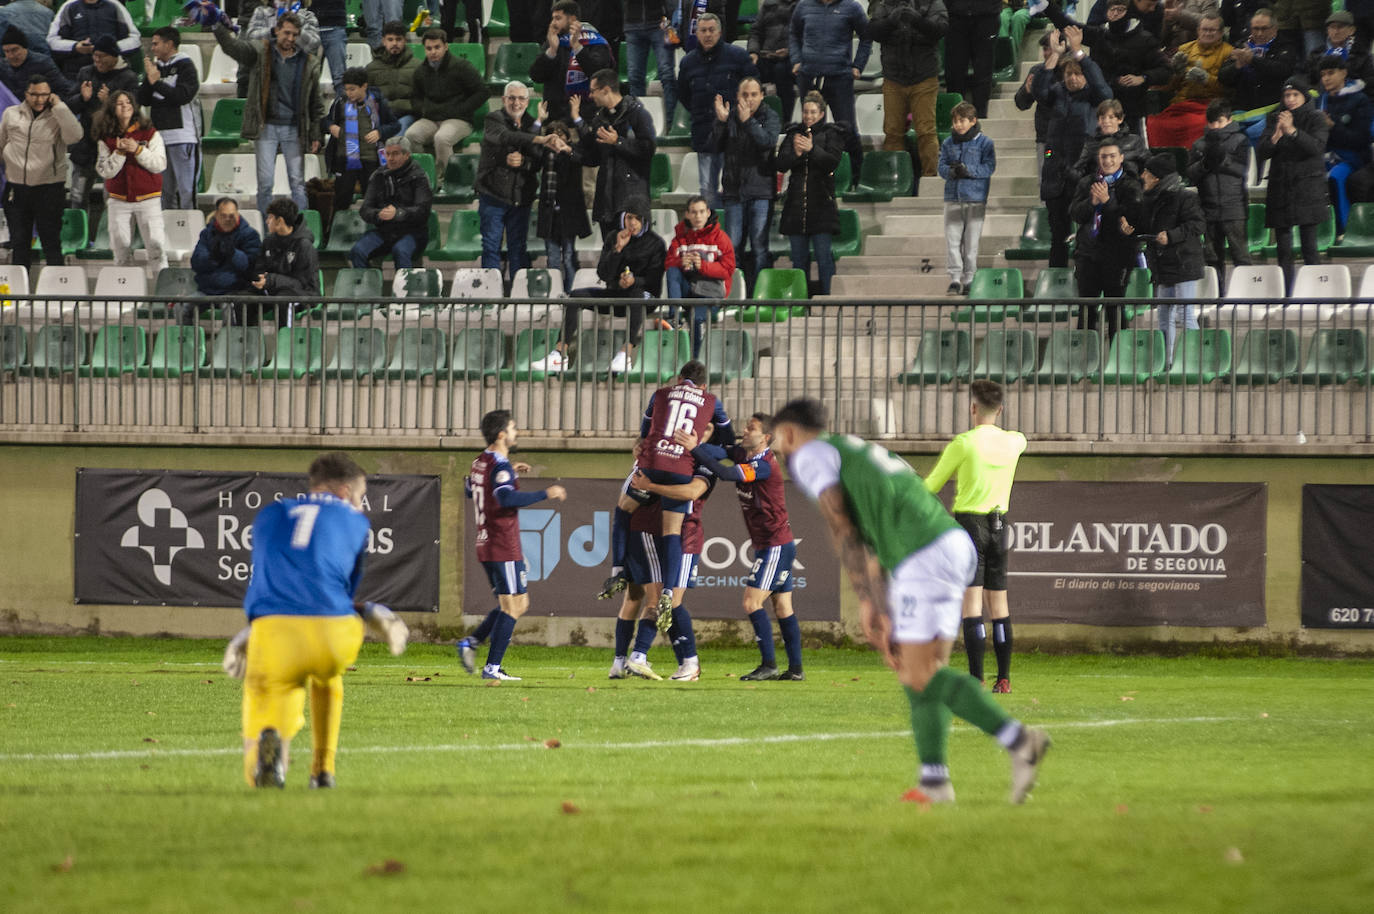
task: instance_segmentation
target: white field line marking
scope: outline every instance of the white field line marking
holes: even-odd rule
[[[652,749],[713,748],[902,737],[910,738],[911,730],[878,731],[772,735],[759,737],[698,738],[628,742],[564,743],[563,748],[618,751]],[[90,761],[182,757],[204,757],[242,754],[238,747],[215,748],[148,750],[117,750],[73,753],[28,753],[0,754],[0,762]],[[407,753],[509,752],[545,748],[541,741],[490,745],[470,744],[340,747],[339,754],[373,755]],[[1252,717],[1186,717],[1147,719],[1112,719],[1060,722],[1047,725],[1051,730],[1100,728],[1141,724],[1175,724],[1250,721]],[[958,725],[960,729],[973,729],[965,725]]]

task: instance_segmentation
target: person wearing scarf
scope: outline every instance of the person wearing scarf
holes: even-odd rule
[[[400,132],[399,122],[380,93],[368,86],[367,71],[362,68],[350,68],[343,73],[343,94],[335,99],[322,126],[328,137],[325,153],[331,172],[335,175],[334,194],[334,212],[342,212],[351,208],[355,192],[364,193],[372,175],[379,165],[385,166],[384,141]]]
[[[1138,243],[1133,234],[1122,232],[1122,219],[1133,225],[1139,218],[1143,194],[1141,182],[1125,169],[1120,147],[1109,139],[1099,144],[1097,172],[1079,181],[1070,210],[1071,218],[1079,225],[1075,255],[1075,276],[1079,298],[1119,298],[1124,295],[1130,272],[1137,264]],[[1104,305],[1109,342],[1123,325],[1120,305]],[[1079,313],[1078,328],[1097,330],[1099,323],[1099,306],[1088,306]]]
[[[1350,207],[1346,186],[1349,175],[1370,163],[1371,124],[1374,120],[1374,102],[1366,93],[1366,85],[1360,80],[1347,78],[1347,60],[1333,55],[1323,60],[1321,67],[1321,93],[1316,104],[1330,128],[1325,157],[1335,211],[1338,235],[1344,234]]]
[[[944,222],[947,247],[947,268],[950,278],[947,295],[967,294],[977,265],[979,242],[984,221],[991,177],[997,165],[993,141],[980,131],[975,106],[963,101],[952,110],[952,133],[941,145],[937,173],[946,181],[944,193]]]
[[[1143,198],[1138,221],[1132,224],[1122,215],[1120,229],[1124,235],[1146,236],[1145,251],[1155,289],[1155,298],[1172,302],[1157,305],[1158,320],[1165,337],[1168,364],[1173,365],[1178,323],[1182,322],[1187,330],[1198,330],[1195,302],[1204,270],[1203,248],[1200,237],[1205,225],[1200,203],[1196,194],[1184,189],[1172,155],[1160,154],[1149,158],[1142,174]]]
[[[1218,80],[1228,93],[1231,110],[1242,113],[1236,119],[1252,146],[1257,145],[1264,129],[1265,117],[1270,109],[1279,103],[1284,81],[1299,67],[1298,54],[1285,42],[1279,39],[1273,14],[1262,8],[1249,18],[1249,38],[1233,49],[1218,73]]]

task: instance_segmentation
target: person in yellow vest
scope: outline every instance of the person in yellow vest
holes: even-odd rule
[[[971,383],[970,416],[973,428],[955,437],[943,451],[934,469],[924,478],[928,491],[938,493],[952,475],[958,474],[952,515],[971,536],[977,550],[977,569],[972,583],[966,590],[963,602],[963,633],[971,675],[982,681],[986,636],[984,609],[992,621],[994,650],[998,669],[993,692],[1009,694],[1012,635],[1007,593],[1007,578],[1009,535],[1006,518],[1017,462],[1027,445],[1023,433],[1001,429],[997,423],[1003,411],[1004,389],[1000,384],[982,378]]]

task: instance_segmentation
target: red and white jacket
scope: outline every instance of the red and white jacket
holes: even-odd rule
[[[167,163],[164,143],[159,133],[150,126],[143,129],[132,123],[126,134],[140,144],[136,154],[129,156],[115,150],[116,138],[106,138],[99,141],[96,171],[104,179],[106,192],[111,199],[132,203],[161,197],[162,175]]]
[[[736,265],[735,254],[728,236],[720,226],[716,216],[713,212],[702,229],[695,231],[685,219],[677,225],[674,238],[669,246],[665,260],[665,268],[682,268],[682,256],[686,253],[696,253],[701,255],[702,264],[697,276],[723,280],[728,297]]]

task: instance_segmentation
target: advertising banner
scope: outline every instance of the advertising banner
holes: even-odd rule
[[[1374,486],[1348,485],[1303,485],[1301,548],[1302,571],[1301,586],[1302,625],[1317,628],[1374,628],[1374,565],[1370,561],[1371,547],[1374,543]]]
[[[74,597],[77,603],[240,607],[251,573],[251,524],[258,510],[273,501],[306,493],[305,474],[160,471],[78,468],[76,482]],[[369,476],[364,512],[372,523],[366,563],[358,598],[382,602],[397,609],[439,611],[440,481],[438,476],[383,476]]]
[[[595,599],[610,571],[610,520],[621,488],[622,480],[573,478],[558,480],[570,493],[567,502],[542,502],[519,511],[522,550],[527,567],[531,614],[568,617],[613,617],[619,612],[620,598],[602,601]],[[695,588],[688,595],[685,604],[694,617],[712,619],[742,619],[741,594],[754,559],[733,483],[719,482],[703,508],[704,547]],[[840,568],[832,553],[823,519],[802,493],[789,483],[785,489],[791,525],[797,545],[793,603],[802,621],[839,621]],[[476,529],[471,501],[464,512],[464,611],[480,615],[495,606],[495,598],[472,549]],[[539,490],[553,480],[521,479],[521,490]]]

